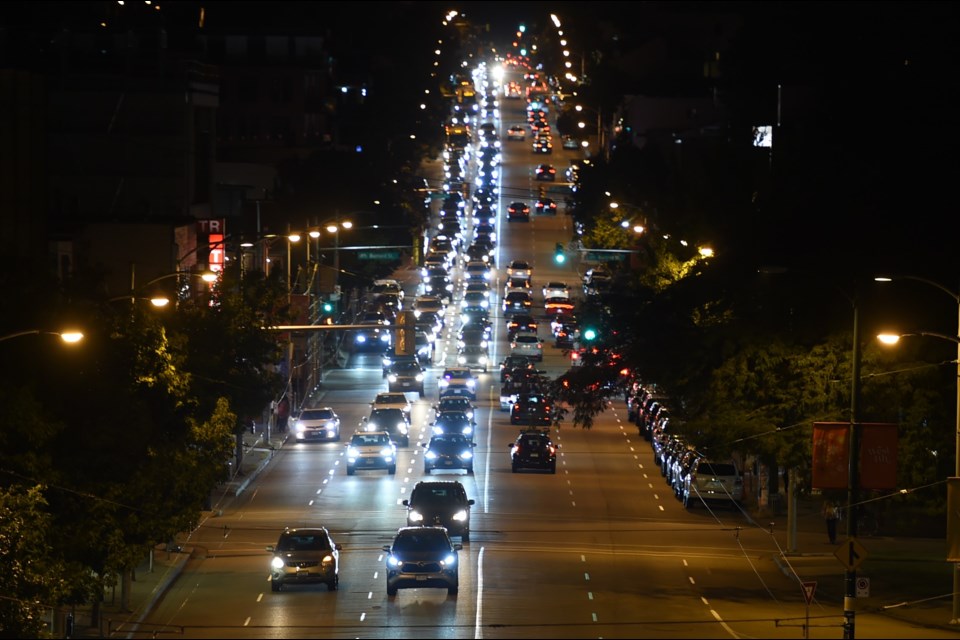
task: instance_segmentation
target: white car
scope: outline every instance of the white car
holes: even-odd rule
[[[374,401],[369,405],[374,409],[400,408],[408,417],[412,410],[412,405],[403,392],[382,392],[377,394]]]
[[[397,448],[387,431],[356,432],[347,446],[347,462],[346,471],[347,475],[354,475],[357,469],[386,469],[389,475],[396,474]]]
[[[514,125],[508,129],[507,136],[509,140],[515,140],[524,141],[526,134],[526,128],[521,125]]]
[[[294,432],[297,442],[312,439],[318,439],[340,441],[340,419],[334,410],[330,407],[304,408],[294,422]]]
[[[544,300],[551,298],[562,298],[569,299],[570,295],[569,286],[562,282],[549,282],[542,288],[542,292]]]
[[[419,318],[422,313],[427,312],[432,312],[443,313],[445,306],[441,297],[430,295],[422,295],[417,297],[414,302],[413,309],[415,317]]]
[[[370,291],[376,295],[383,293],[389,293],[396,294],[400,300],[403,300],[405,294],[403,288],[397,280],[393,279],[379,279],[374,281]]]
[[[536,361],[543,361],[542,341],[535,334],[517,334],[511,343],[511,350],[510,354],[515,356],[519,355],[526,356]]]
[[[507,266],[507,273],[509,277],[517,277],[530,278],[532,274],[532,268],[528,262],[521,260],[514,260]]]

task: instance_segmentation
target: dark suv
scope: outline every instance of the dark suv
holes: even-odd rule
[[[394,408],[372,409],[370,416],[364,420],[363,431],[367,432],[384,431],[388,432],[392,440],[399,446],[405,447],[409,445],[409,436],[410,424],[408,416],[400,409]]]
[[[513,474],[520,469],[545,469],[554,474],[556,473],[556,450],[559,445],[555,445],[550,439],[549,430],[532,429],[520,432],[514,443],[509,445]]]
[[[424,473],[429,476],[434,469],[464,469],[468,475],[474,473],[473,454],[473,448],[477,445],[469,437],[462,434],[450,433],[452,434],[440,434],[432,436],[429,442],[421,445],[425,449],[424,456]]]
[[[382,547],[385,552],[387,596],[395,596],[399,588],[446,588],[449,595],[457,595],[459,586],[458,553],[462,548],[462,544],[452,542],[446,530],[442,527],[404,527],[399,529],[393,543]]]
[[[468,498],[465,489],[459,481],[420,481],[414,486],[409,499],[405,499],[402,504],[407,507],[407,526],[425,525],[445,527],[450,536],[461,536],[462,543],[469,541],[470,529],[470,510],[475,501]]]
[[[343,546],[334,543],[326,528],[320,528],[287,529],[280,534],[277,545],[265,548],[274,554],[271,563],[271,590],[278,593],[286,583],[325,583],[330,591],[338,590],[339,574],[339,552]]]

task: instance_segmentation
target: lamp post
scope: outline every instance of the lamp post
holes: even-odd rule
[[[592,109],[584,107],[581,105],[577,105],[573,108],[578,112],[586,111],[594,113],[597,117],[596,124],[598,143],[598,153],[603,157],[605,157],[604,136],[602,125],[602,107],[597,109]],[[582,129],[586,126],[584,122],[578,122],[578,127]]]
[[[74,344],[82,340],[84,336],[81,332],[72,330],[58,331],[48,331],[37,329],[32,329],[13,333],[0,337],[0,342],[29,335],[52,335],[59,336],[63,342],[70,344]]]
[[[954,477],[960,477],[960,340],[941,334],[930,332],[922,332],[915,335],[936,337],[957,343],[957,377],[955,429],[956,433]],[[960,336],[960,294],[937,282],[919,276],[899,275],[897,276],[879,276],[874,279],[878,282],[891,282],[897,280],[908,280],[917,281],[935,288],[949,296],[957,306],[958,314],[957,335]],[[951,624],[960,624],[960,563],[954,563],[952,601],[952,613]]]

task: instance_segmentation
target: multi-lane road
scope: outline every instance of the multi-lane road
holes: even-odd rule
[[[686,512],[663,482],[649,446],[626,421],[622,403],[616,400],[589,432],[564,425],[553,434],[560,446],[557,473],[511,473],[508,448],[518,430],[499,409],[498,372],[480,374],[474,475],[435,473],[434,477],[460,479],[474,501],[471,538],[461,553],[460,594],[450,597],[445,589],[404,589],[395,597],[386,596],[383,546],[406,521],[402,501],[423,476],[420,443],[426,442],[442,364],[454,364],[456,315],[451,310],[445,340],[427,382],[426,399],[415,401],[410,447],[401,448],[396,476],[373,470],[346,476],[344,443],[286,444],[243,496],[217,518],[206,522],[190,537],[196,556],[133,637],[260,638],[584,638],[711,638],[804,637],[801,625],[808,610],[797,582],[785,577],[772,560],[780,551],[771,535],[737,510]],[[533,217],[531,223],[507,223],[502,211],[513,198],[534,202],[539,185],[532,171],[539,162],[553,162],[560,176],[576,152],[556,148],[552,155],[533,154],[530,141],[507,141],[506,128],[525,119],[523,101],[501,100],[500,130],[503,148],[498,267],[515,258],[532,262],[534,291],[546,280],[566,280],[575,292],[580,284],[576,259],[558,267],[553,261],[554,244],[571,240],[570,217]],[[330,593],[324,585],[306,585],[271,593],[266,548],[284,527],[326,526],[342,546],[340,589]],[[386,388],[378,355],[354,355],[348,368],[329,373],[317,402],[337,409],[347,437],[369,411],[374,394]],[[885,618],[865,616],[857,619],[861,637],[948,637],[948,632],[913,628]],[[814,605],[809,638],[841,637],[839,608]],[[567,359],[546,339],[543,369],[553,377],[566,369]],[[498,362],[509,352],[502,318],[496,306],[494,359]],[[547,186],[563,202],[563,183]],[[549,338],[549,327],[541,326],[541,338]],[[412,296],[416,278],[407,278]]]

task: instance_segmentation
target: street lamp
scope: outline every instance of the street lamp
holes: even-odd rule
[[[947,335],[930,332],[917,332],[911,335],[931,336],[957,343],[957,366],[956,421],[955,470],[954,477],[960,477],[960,339]],[[920,282],[935,288],[949,296],[958,307],[958,316],[957,335],[960,336],[960,294],[937,282],[919,276],[899,275],[897,276],[877,276],[874,281],[884,283],[899,280],[911,280]],[[960,624],[960,563],[954,563],[952,601],[952,613],[951,624]],[[891,342],[880,339],[886,344],[896,343],[896,339]]]
[[[52,335],[59,336],[63,342],[70,344],[74,344],[82,340],[84,336],[81,332],[72,330],[64,331],[46,331],[38,329],[31,329],[17,332],[0,337],[0,342],[28,335]]]
[[[596,124],[599,154],[604,154],[605,150],[603,137],[602,118],[602,108],[594,109],[586,108],[581,105],[577,105],[574,107],[577,112],[581,112],[585,110],[589,112],[595,113],[597,117]],[[587,125],[581,120],[578,124],[579,129],[584,129]]]

